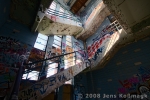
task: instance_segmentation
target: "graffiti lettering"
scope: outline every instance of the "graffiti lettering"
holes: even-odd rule
[[[49,86],[53,86],[56,82],[56,77],[51,77],[49,78],[50,84]]]
[[[14,43],[18,43],[18,40],[8,37],[0,36],[0,40],[9,41],[13,41]]]
[[[43,82],[40,84],[35,84],[33,87],[34,91],[38,90],[41,94],[43,94],[47,91],[48,87],[48,82]]]
[[[21,97],[23,99],[30,100],[28,99],[35,97],[33,98],[37,99],[36,91],[35,93],[33,89],[27,89],[26,91],[22,91],[21,94],[20,98]]]
[[[128,79],[121,81],[120,79],[119,82],[122,86],[123,87],[118,89],[119,93],[125,93],[123,94],[128,93],[131,91],[137,91],[137,86],[141,85],[139,84],[144,84],[144,83],[149,81],[150,79],[149,69],[145,69],[144,67],[140,67],[138,70],[139,72],[140,73],[135,75],[135,76]]]
[[[18,69],[12,68],[11,68],[4,66],[5,67],[0,66],[0,96],[3,96],[1,95],[2,93],[4,97],[9,93],[13,83],[15,79],[16,75]]]
[[[50,18],[51,20],[56,22],[57,17],[55,16],[51,16]]]
[[[30,99],[32,98],[32,94],[36,93],[37,97],[39,98],[40,96],[43,97],[45,96],[47,91],[51,92],[57,87],[62,85],[63,83],[64,85],[64,82],[70,79],[75,75],[79,73],[81,70],[76,70],[76,74],[74,69],[78,67],[79,67],[78,63],[77,65],[73,66],[72,70],[73,72],[72,74],[74,75],[68,75],[69,71],[71,70],[70,68],[67,70],[65,70],[60,73],[54,75],[41,81],[37,83],[25,90],[23,90],[27,92],[26,93],[22,91],[21,93],[20,91],[19,97],[20,99],[24,98],[22,99],[27,99],[31,98]],[[82,70],[86,69],[85,68],[84,65],[86,64],[82,64],[82,68],[83,66]],[[28,95],[23,95],[26,94],[31,94],[27,96]],[[31,90],[32,88],[32,92]]]

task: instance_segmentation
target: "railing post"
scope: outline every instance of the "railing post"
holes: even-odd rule
[[[75,66],[76,64],[77,56],[76,55],[76,51],[75,53]]]
[[[61,72],[60,71],[61,63],[61,57],[60,56],[58,60],[57,64],[58,62],[57,73]]]
[[[18,97],[19,89],[22,77],[23,67],[23,61],[20,66],[19,64],[19,70],[17,74],[13,88],[12,92],[10,96],[10,99],[8,100],[18,100]]]

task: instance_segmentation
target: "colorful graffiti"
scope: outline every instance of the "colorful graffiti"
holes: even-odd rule
[[[82,85],[82,81],[83,79],[82,75],[77,75],[75,78],[74,91],[74,100],[80,100],[81,99],[79,95],[80,94],[84,95],[83,96],[84,99],[86,93],[86,89],[85,86]]]
[[[92,58],[94,56],[98,49],[104,45],[106,45],[102,43],[108,38],[110,38],[110,37],[113,33],[113,31],[110,31],[109,26],[107,26],[107,27],[103,29],[101,33],[99,35],[92,39],[93,43],[90,45],[88,45],[87,49],[89,57],[90,58]]]
[[[84,46],[82,41],[79,41],[73,38],[73,47],[74,51],[77,51],[76,55],[76,59],[78,59],[86,61],[88,58],[88,56],[86,50],[84,50]]]
[[[50,93],[56,88],[64,84],[64,82],[72,78],[80,72],[86,68],[85,63],[81,62],[81,63],[67,69],[63,71],[48,78],[43,80],[40,82],[39,82],[24,90],[20,91],[19,96],[20,99],[26,99],[26,100],[35,98],[39,100]]]
[[[50,16],[50,18],[51,20],[56,22],[56,19],[59,19],[55,16]]]
[[[4,97],[9,94],[10,91],[12,87],[15,80],[15,79],[18,69],[16,68],[4,67],[0,66],[0,97]]]
[[[0,96],[5,96],[9,94],[10,92],[15,79],[17,71],[20,66],[20,65],[22,62],[26,63],[24,62],[28,59],[30,52],[30,46],[29,46],[24,43],[22,43],[18,40],[14,39],[10,37],[0,36],[0,94],[4,94]]]
[[[33,49],[31,50],[30,55],[28,59],[28,62],[31,62],[29,63],[41,60],[43,60],[45,55],[45,52],[41,50],[35,48],[31,48]],[[42,63],[37,63],[37,65],[32,66],[32,68],[42,66]]]
[[[126,94],[131,93],[139,94],[143,95],[141,94],[146,94],[148,99],[149,97],[150,99],[150,69],[147,69],[143,67],[141,67],[138,69],[139,73],[137,74],[136,74],[132,77],[121,81],[120,79],[119,82],[122,86],[123,87],[118,88],[118,93]]]
[[[18,41],[18,40],[8,37],[0,36],[0,61],[1,65],[0,63],[1,66],[12,67],[18,67],[16,66],[20,64],[19,63],[23,62],[24,60],[28,58],[30,51],[29,53],[28,46],[25,44],[23,44]]]

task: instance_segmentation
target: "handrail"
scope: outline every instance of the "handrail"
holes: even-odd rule
[[[51,14],[52,13],[53,15],[59,16],[59,15],[64,15],[59,17],[64,17],[64,18],[69,17],[68,19],[71,18],[71,20],[73,20],[78,22],[81,22],[81,19],[78,18],[76,17],[71,14],[67,14],[67,13],[61,12],[50,8],[47,10],[48,15],[50,13]],[[75,20],[74,18],[76,18]],[[64,17],[65,16],[65,17]],[[74,17],[74,18],[73,17]]]
[[[37,61],[31,63],[25,64],[23,65],[30,65],[41,62],[48,60],[49,60],[59,57],[66,55],[67,55],[81,51],[82,50],[77,50],[79,51],[75,51],[70,53],[63,54],[58,56],[55,56],[50,58]],[[84,50],[84,49],[83,48],[83,50]]]

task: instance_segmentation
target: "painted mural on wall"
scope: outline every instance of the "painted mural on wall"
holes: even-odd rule
[[[138,73],[137,73],[133,76],[132,76],[129,78],[123,80],[119,80],[119,82],[121,86],[121,87],[118,88],[118,93],[125,94],[132,94],[139,95],[137,94],[142,95],[146,95],[147,98],[150,98],[150,69],[144,68],[145,67],[141,67],[138,69]],[[150,99],[146,99],[149,100],[150,100]]]
[[[102,57],[104,54],[104,52],[108,44],[112,34],[114,33],[110,28],[110,20],[109,22],[108,18],[106,18],[101,25],[96,33],[86,40],[87,48],[88,56],[92,63],[96,63],[95,62],[98,58],[100,62],[100,59],[102,59]]]
[[[41,60],[43,60],[45,56],[45,52],[41,50],[35,48],[31,48],[33,49],[31,50],[30,55],[28,59],[28,62],[31,62],[29,63]],[[42,66],[42,63],[37,63],[37,65],[31,66],[33,67],[31,68],[36,67]]]
[[[0,66],[0,97],[4,97],[3,98],[9,94],[14,82],[14,80],[15,80],[18,69],[16,68],[12,68],[8,67]]]
[[[85,98],[85,94],[87,93],[87,89],[84,85],[85,85],[85,80],[84,81],[85,77],[84,78],[82,74],[78,74],[80,75],[75,76],[74,81],[75,82],[74,85],[74,93],[73,97],[74,95],[74,100],[83,100],[81,99]],[[82,97],[78,94],[82,94],[83,97]],[[84,83],[84,84],[83,84],[83,83]]]
[[[16,67],[22,62],[26,59],[28,59],[29,53],[30,53],[29,48],[29,46],[25,44],[21,43],[17,40],[10,37],[0,36],[0,62],[1,66],[10,67]]]
[[[79,59],[83,60],[87,59],[87,53],[85,49],[84,51],[84,45],[82,41],[81,40],[77,40],[73,37],[72,36],[73,40],[73,47],[74,51],[78,51],[76,54],[77,58],[75,59]]]
[[[63,71],[48,78],[37,83],[30,87],[25,89],[25,90],[20,91],[19,96],[20,99],[29,100],[29,99],[32,100],[40,100],[47,95],[52,92],[55,88],[59,87],[64,84],[65,81],[69,80],[79,73],[80,72],[86,68],[85,64],[86,63],[82,62],[78,64]]]
[[[25,44],[20,42],[19,40],[9,37],[4,36],[0,36],[0,95],[1,93],[3,97],[4,96],[7,95],[10,91],[11,89],[16,76],[18,68],[19,68],[21,63],[26,61],[27,60],[29,56],[30,50],[31,47]]]

